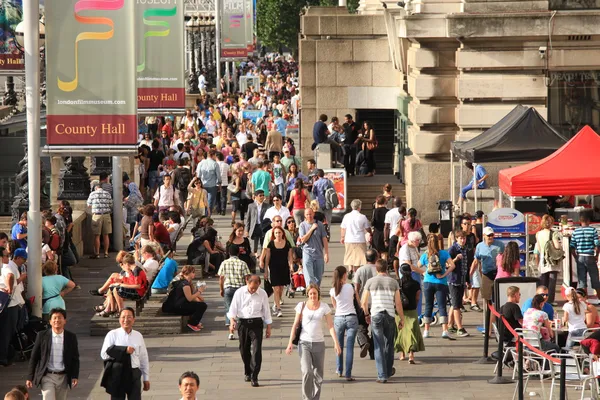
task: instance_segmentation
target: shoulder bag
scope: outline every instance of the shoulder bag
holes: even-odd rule
[[[292,341],[292,344],[297,346],[298,345],[302,329],[302,323],[303,311],[306,304],[306,302],[303,302],[298,325],[297,325],[294,333],[294,337]]]

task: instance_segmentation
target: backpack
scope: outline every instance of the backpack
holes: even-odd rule
[[[402,307],[405,308],[409,306],[409,300],[407,296],[406,295],[403,290],[400,290],[401,301],[402,303]]]
[[[442,272],[442,268],[439,257],[436,253],[433,255],[429,256],[428,261],[427,273],[432,274],[437,274]]]
[[[50,239],[48,245],[52,251],[56,251],[60,248],[61,244],[61,239],[59,234],[55,227],[50,232]]]
[[[562,242],[562,238],[560,232],[553,232],[550,237],[545,246],[543,252],[543,258],[545,264],[552,268],[556,267],[565,257],[565,253],[562,247],[556,248],[553,243],[555,239],[560,243]]]
[[[330,185],[325,191],[325,196],[324,194],[326,206],[327,211],[328,210],[332,210],[339,206],[339,200],[338,195],[330,180]]]
[[[183,167],[185,168],[180,168],[181,170],[179,174],[177,187],[179,191],[187,191],[187,189],[192,179],[191,171],[187,168]]]

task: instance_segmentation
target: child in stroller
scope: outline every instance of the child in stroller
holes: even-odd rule
[[[306,293],[306,285],[303,273],[302,260],[302,253],[300,249],[296,248],[293,253],[293,268],[294,272],[291,275],[291,281],[290,285],[286,289],[286,296],[289,298],[293,298],[296,292],[301,292],[304,296]]]

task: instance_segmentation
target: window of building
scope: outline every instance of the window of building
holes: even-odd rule
[[[574,136],[580,129],[587,125],[593,128],[596,132],[600,132],[600,71],[558,71],[550,72],[548,94],[548,122],[567,138]]]
[[[566,10],[589,9],[600,9],[600,0],[549,0],[549,10]]]

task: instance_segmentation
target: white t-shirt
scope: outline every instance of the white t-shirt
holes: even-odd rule
[[[353,210],[353,211],[345,215],[343,219],[341,224],[341,228],[346,229],[345,236],[345,243],[366,243],[365,232],[366,229],[370,228],[370,224],[366,216],[362,214],[357,210]]]
[[[330,292],[330,296],[335,299],[336,307],[335,316],[342,316],[354,314],[355,316],[357,313],[354,304],[353,298],[355,293],[354,288],[351,284],[347,283],[342,286],[339,294],[336,297],[335,292],[335,288],[331,288]]]
[[[175,241],[180,225],[181,224],[175,223],[169,225],[169,229],[173,228],[174,230],[170,232],[169,232],[171,243],[172,243]]]
[[[143,265],[143,269],[145,270],[148,282],[152,282],[152,281],[157,273],[159,268],[159,263],[155,259],[151,258],[147,260],[146,260]]]
[[[218,164],[221,177],[221,186],[228,186],[228,180],[229,166],[226,162],[222,161],[217,161],[217,165]]]
[[[321,301],[318,310],[309,310],[306,305],[302,311],[303,302],[297,304],[295,308],[296,313],[298,314],[302,312],[302,331],[300,337],[300,341],[315,342],[324,342],[324,336],[322,326],[322,320],[324,316],[331,313],[331,309],[325,302]]]
[[[401,265],[406,261],[410,261],[413,266],[417,266],[418,262],[420,258],[420,254],[418,249],[414,247],[410,247],[407,242],[407,244],[402,245],[399,251],[398,258]]]
[[[13,293],[12,298],[8,306],[9,307],[25,304],[23,297],[22,298],[23,284],[16,284],[16,280],[20,278],[20,273],[17,265],[11,260],[8,264],[3,264],[1,270],[0,288],[4,289],[8,289],[7,280],[6,276],[10,273],[14,274],[15,283],[13,286]]]
[[[563,311],[568,312],[568,325],[569,331],[571,331],[583,329],[587,329],[587,326],[585,322],[585,316],[586,306],[584,302],[580,302],[580,313],[579,315],[575,313],[574,306],[572,302],[567,302],[563,307]]]
[[[44,244],[42,247],[41,261],[43,265],[48,259],[48,253],[52,251],[48,244]]]
[[[390,226],[390,231],[389,238],[391,238],[395,233],[402,218],[397,207],[388,211],[385,216],[384,223],[389,224]]]
[[[179,151],[174,155],[174,159],[177,163],[179,165],[180,158],[181,159],[190,159],[190,154],[184,151],[179,152]]]

